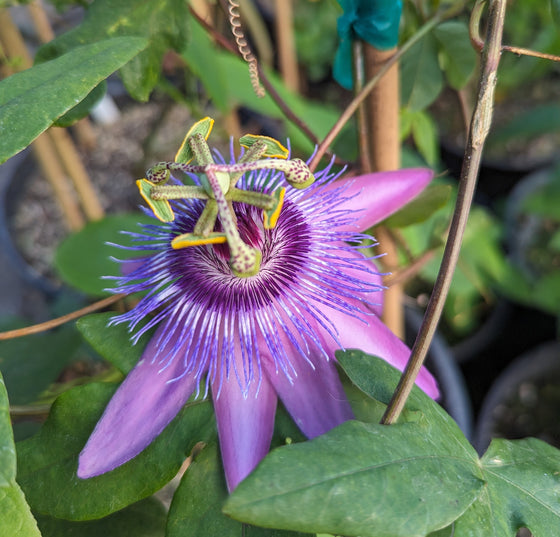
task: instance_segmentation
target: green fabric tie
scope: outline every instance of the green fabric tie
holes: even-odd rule
[[[338,0],[344,11],[343,15],[339,17],[337,25],[340,42],[334,61],[333,76],[340,85],[349,90],[353,88],[352,61],[352,41],[360,38],[378,49],[385,50],[392,48],[397,45],[399,26],[402,8],[402,0]]]

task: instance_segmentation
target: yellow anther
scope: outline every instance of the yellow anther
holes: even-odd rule
[[[277,204],[272,210],[263,210],[263,224],[265,229],[273,229],[276,225],[283,205],[286,188],[279,188],[274,192],[273,196],[277,200]]]
[[[227,239],[225,233],[213,232],[208,235],[209,236],[196,235],[192,233],[185,233],[174,238],[171,242],[172,248],[176,250],[193,246],[199,246],[203,245],[225,243]]]
[[[163,222],[170,222],[174,220],[175,216],[171,207],[168,201],[164,199],[158,200],[154,200],[151,196],[151,191],[156,185],[146,179],[142,179],[135,181],[142,197],[150,207],[156,217]]]

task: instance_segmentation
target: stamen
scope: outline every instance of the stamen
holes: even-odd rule
[[[212,118],[206,117],[193,125],[186,135],[175,157],[175,162],[186,164],[190,163],[195,156],[189,143],[189,139],[198,134],[202,136],[203,140],[207,140],[213,127],[214,121]]]
[[[272,209],[263,211],[263,224],[265,229],[273,229],[276,225],[283,205],[286,188],[278,188],[273,194],[274,199],[278,202],[276,204]]]
[[[171,246],[175,250],[193,246],[197,246],[209,244],[214,244],[225,243],[227,239],[225,233],[216,232],[212,232],[206,236],[201,235],[197,235],[194,233],[188,233],[182,234],[174,238],[171,242]]]
[[[147,178],[137,181],[140,192],[158,219],[168,223],[175,218],[168,199],[199,199],[206,200],[205,206],[192,232],[175,237],[171,244],[174,249],[227,242],[230,250],[230,266],[233,273],[240,277],[255,275],[260,268],[261,252],[243,242],[238,231],[236,215],[233,209],[233,202],[249,204],[263,210],[263,228],[272,230],[276,225],[284,202],[285,188],[276,188],[272,194],[239,189],[234,186],[244,173],[264,169],[275,169],[283,172],[288,183],[298,189],[308,187],[314,180],[313,174],[301,159],[286,160],[290,152],[275,139],[265,136],[245,135],[239,141],[247,150],[236,164],[216,164],[206,141],[213,127],[213,119],[205,118],[195,124],[188,132],[173,162],[158,163],[147,172]],[[199,175],[201,186],[175,185],[165,185],[174,170]],[[214,231],[216,220],[219,215],[224,232]]]
[[[172,209],[168,201],[164,199],[158,200],[152,198],[152,191],[155,186],[154,184],[146,179],[142,179],[135,181],[142,197],[147,203],[157,218],[163,222],[169,222],[173,221],[175,217]]]

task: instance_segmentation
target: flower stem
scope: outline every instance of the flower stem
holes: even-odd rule
[[[57,318],[45,322],[22,328],[3,332],[0,332],[0,341],[22,337],[29,335],[43,332],[49,330],[93,312],[97,311],[115,303],[124,298],[126,294],[117,294],[96,302],[83,308]]]
[[[453,216],[441,266],[427,308],[424,319],[412,351],[411,357],[382,420],[383,424],[392,424],[398,419],[423,363],[441,315],[458,259],[462,240],[473,198],[483,148],[491,123],[494,92],[501,49],[501,44],[506,5],[506,0],[494,0],[490,3],[487,34],[483,54],[477,102],[474,111],[464,156],[455,211]]]

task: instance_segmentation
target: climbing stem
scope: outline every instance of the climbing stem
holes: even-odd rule
[[[392,424],[398,419],[423,363],[441,315],[457,262],[464,232],[473,198],[484,143],[490,127],[497,72],[502,48],[501,44],[506,5],[506,0],[493,0],[490,4],[486,39],[482,57],[478,94],[464,156],[455,211],[452,220],[441,266],[428,305],[423,322],[413,347],[411,357],[382,420],[383,424]]]

